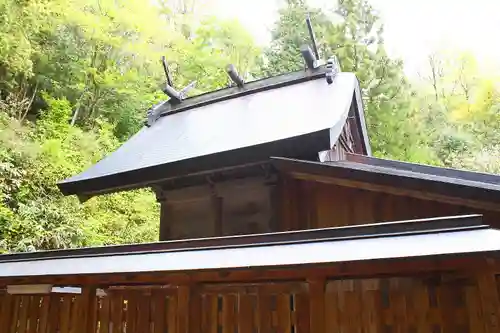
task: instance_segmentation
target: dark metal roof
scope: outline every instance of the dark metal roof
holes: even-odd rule
[[[336,228],[296,232],[202,240],[186,241],[162,243],[166,248],[136,252],[131,250],[131,246],[121,247],[114,247],[115,252],[107,253],[87,253],[74,256],[63,250],[58,257],[56,251],[43,254],[31,254],[35,257],[30,259],[25,255],[0,256],[0,277],[40,276],[45,275],[58,276],[67,275],[170,271],[287,266],[294,265],[334,263],[338,262],[435,256],[500,251],[500,231],[482,225],[479,215],[378,224],[374,225]],[[254,244],[241,242],[261,237],[260,241],[253,240]]]
[[[382,185],[428,192],[446,196],[496,203],[500,202],[500,176],[496,175],[457,170],[437,167],[383,159],[351,154],[347,154],[347,160],[331,162],[314,162],[277,157],[272,158],[272,164],[278,169],[285,172],[315,174],[329,177],[370,183],[378,185]]]
[[[149,186],[161,180],[227,167],[263,162],[273,155],[301,158],[314,155],[321,150],[330,149],[337,134],[333,129],[344,123],[353,101],[360,98],[358,81],[352,73],[339,73],[331,86],[324,80],[325,70],[321,68],[313,71],[303,71],[248,83],[242,88],[230,88],[191,98],[174,107],[170,107],[151,127],[145,127],[114,152],[83,172],[60,183],[59,187],[64,194],[92,195],[126,189]],[[370,153],[363,121],[359,130],[364,141],[365,150]],[[357,116],[363,118],[362,113]]]

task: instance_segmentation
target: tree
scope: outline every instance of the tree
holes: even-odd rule
[[[272,33],[271,47],[267,51],[267,61],[261,71],[266,74],[275,74],[304,68],[299,49],[303,43],[310,43],[307,28],[304,22],[307,15],[311,16],[320,52],[325,59],[334,54],[338,57],[343,71],[355,72],[360,82],[366,107],[367,120],[372,147],[376,155],[405,160],[425,162],[431,162],[434,157],[427,147],[427,137],[423,128],[414,125],[420,122],[418,111],[411,98],[411,91],[403,73],[401,61],[389,58],[384,48],[383,27],[376,12],[366,0],[340,0],[335,11],[331,13],[310,7],[304,1],[290,0],[284,8],[279,11],[280,15]]]

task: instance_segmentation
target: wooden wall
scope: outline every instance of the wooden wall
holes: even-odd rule
[[[160,240],[183,239],[271,232],[276,229],[274,206],[273,207],[274,187],[273,182],[263,177],[255,177],[218,183],[211,185],[197,186],[163,192],[160,196],[161,207]]]
[[[485,223],[500,227],[500,214],[497,212],[429,200],[425,200],[412,197],[379,192],[356,188],[290,178],[285,178],[280,192],[283,198],[281,208],[280,226],[282,230],[292,230],[312,228],[321,228],[343,226],[402,220],[468,214],[484,214]]]
[[[468,278],[447,280],[428,277],[391,277],[372,279],[354,279],[340,280],[318,279],[304,281],[222,284],[199,284],[187,286],[163,286],[123,287],[117,290],[108,290],[108,296],[90,298],[89,302],[81,295],[21,296],[0,295],[0,333],[201,333],[313,333],[351,332],[360,333],[491,333],[500,331],[500,304],[498,292],[499,280],[492,274],[482,274]]]

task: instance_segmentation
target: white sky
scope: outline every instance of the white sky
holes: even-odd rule
[[[406,73],[413,75],[422,70],[428,54],[440,48],[451,49],[463,49],[471,51],[482,61],[500,66],[500,40],[498,36],[500,32],[500,0],[371,0],[372,4],[379,10],[385,26],[385,39],[387,49],[390,55],[400,57],[405,61]],[[279,0],[213,0],[210,11],[222,18],[238,18],[255,37],[259,43],[264,44],[269,40],[269,32],[277,15]],[[327,8],[336,2],[333,0],[310,0],[310,4]]]

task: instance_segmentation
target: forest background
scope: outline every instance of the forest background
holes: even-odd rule
[[[159,210],[153,194],[148,189],[96,197],[81,205],[75,197],[64,197],[55,186],[57,182],[81,171],[115,149],[142,127],[148,107],[165,98],[160,89],[165,80],[159,58],[167,55],[175,84],[180,87],[193,80],[199,82],[191,94],[198,94],[227,86],[226,64],[232,63],[250,80],[304,68],[298,47],[309,40],[304,20],[307,14],[312,18],[320,51],[324,59],[336,54],[344,71],[354,71],[361,82],[370,139],[374,155],[392,159],[486,172],[500,173],[500,87],[494,73],[483,70],[475,57],[468,52],[454,53],[441,52],[429,55],[427,72],[417,80],[405,77],[402,61],[388,56],[385,48],[383,22],[367,0],[339,0],[334,10],[316,9],[301,0],[286,0],[272,29],[270,43],[264,47],[257,45],[251,33],[236,20],[226,20],[196,13],[196,1],[190,0],[0,0],[0,252],[11,252],[153,241],[157,239]]]

